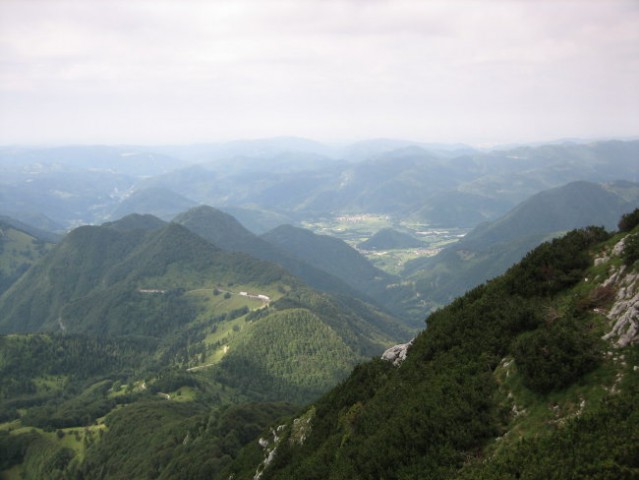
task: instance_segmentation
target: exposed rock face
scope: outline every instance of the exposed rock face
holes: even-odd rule
[[[625,244],[626,237],[625,237],[619,241],[614,247],[612,253],[615,256],[620,256],[623,252]]]
[[[412,339],[410,342],[403,344],[396,345],[388,349],[382,354],[381,359],[392,362],[393,366],[399,366],[406,358],[408,350],[414,341]]]
[[[284,432],[290,426],[284,425],[280,425],[275,429],[271,428],[272,441],[267,438],[259,438],[258,442],[264,453],[264,459],[259,465],[252,480],[259,480],[262,476],[264,471],[271,463],[275,457]],[[292,425],[290,425],[291,430],[289,441],[291,445],[302,445],[310,433],[311,429],[311,423],[316,411],[314,405],[308,411],[298,418],[294,419]]]
[[[639,294],[638,283],[639,275],[635,274],[628,274],[620,281],[621,285],[619,289],[615,303],[607,315],[613,322],[612,330],[604,336],[605,340],[617,339],[613,342],[619,347],[624,347],[630,344],[639,342]]]
[[[622,347],[639,342],[639,273],[626,272],[625,265],[620,268],[612,271],[610,277],[604,282],[603,286],[608,286],[613,285],[618,288],[615,302],[609,311],[606,315],[612,322],[612,330],[603,337],[606,340],[611,340],[617,347]],[[612,254],[617,256],[623,254],[624,238],[613,247]]]
[[[281,438],[281,433],[287,427],[284,425],[280,425],[275,429],[271,428],[272,442],[267,438],[259,438],[258,442],[264,451],[265,457],[258,467],[252,480],[259,480],[263,474],[264,469],[270,464],[275,457],[277,448]],[[271,449],[271,444],[273,445]]]

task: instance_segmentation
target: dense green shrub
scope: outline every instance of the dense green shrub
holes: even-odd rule
[[[513,352],[518,368],[527,386],[538,393],[544,393],[567,386],[598,365],[600,357],[596,338],[576,321],[570,318],[560,318],[536,330],[520,335],[513,344]]]
[[[633,480],[639,478],[639,411],[636,407],[636,401],[639,391],[636,385],[628,388],[602,402],[601,406],[562,428],[556,429],[548,436],[531,437],[517,444],[513,448],[503,450],[488,461],[467,464],[454,480],[500,480],[505,479],[554,480],[576,479],[603,480]]]
[[[639,223],[639,208],[631,212],[622,216],[618,224],[619,230],[622,232],[629,232],[636,227]]]
[[[623,258],[624,264],[629,266],[635,263],[639,258],[639,234],[632,235],[628,235],[625,239],[624,243]]]
[[[501,280],[508,284],[509,292],[528,297],[552,295],[575,284],[581,279],[583,271],[591,265],[591,258],[587,252],[590,247],[609,238],[609,234],[602,227],[589,227],[572,231],[563,237],[541,245],[526,255],[522,261],[510,269]]]

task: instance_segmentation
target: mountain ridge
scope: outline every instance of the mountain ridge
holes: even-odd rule
[[[409,261],[405,266],[401,277],[415,281],[417,290],[439,305],[447,303],[467,290],[501,273],[524,256],[529,251],[541,243],[574,228],[584,227],[589,224],[589,211],[595,223],[612,229],[621,215],[639,206],[639,184],[628,182],[603,185],[587,182],[574,182],[564,186],[540,192],[515,207],[499,219],[478,226],[458,242],[444,249],[436,256]]]

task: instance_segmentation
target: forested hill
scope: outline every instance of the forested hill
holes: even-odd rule
[[[290,421],[277,428],[277,436],[265,432],[261,441],[248,447],[228,472],[233,478],[290,479],[503,479],[510,478],[555,479],[636,478],[639,474],[639,373],[637,298],[639,290],[639,209],[621,221],[622,232],[612,235],[595,226],[578,230],[538,247],[500,277],[471,291],[428,317],[428,328],[414,339],[402,364],[379,359],[357,366],[349,378]]]
[[[342,240],[326,235],[318,235],[308,230],[288,225],[282,225],[264,234],[260,237],[271,243],[317,267],[342,279],[358,290],[374,294],[384,290],[387,285],[399,280],[385,272],[374,267],[371,262]]]
[[[210,206],[199,206],[175,217],[174,222],[178,223],[223,249],[231,251],[243,252],[257,258],[278,264],[313,288],[335,294],[352,296],[368,302],[374,302],[373,298],[332,274],[294,255],[290,255],[286,250],[255,235],[242,226],[234,217]]]
[[[419,303],[412,288],[402,283],[400,279],[377,268],[361,254],[342,240],[325,235],[319,235],[305,229],[284,224],[264,234],[261,238],[318,269],[338,278],[384,307],[416,328],[423,327],[423,308]]]
[[[374,307],[351,297],[329,295],[311,289],[276,264],[256,259],[243,253],[223,250],[177,223],[165,224],[153,217],[138,215],[100,226],[87,226],[76,229],[20,278],[0,299],[0,331],[5,333],[52,332],[116,337],[133,335],[151,339],[163,345],[156,355],[173,355],[165,360],[164,367],[207,368],[224,383],[255,399],[309,400],[324,391],[347,373],[354,364],[380,352],[391,343],[410,335],[398,320]]]
[[[29,227],[8,217],[0,217],[0,295],[12,285],[23,273],[52,247],[51,241],[55,236]]]

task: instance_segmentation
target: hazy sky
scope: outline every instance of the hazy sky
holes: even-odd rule
[[[576,137],[639,136],[639,0],[520,1],[386,1],[356,0],[234,1],[0,0],[0,143],[181,143],[292,135],[324,140],[344,140],[385,137],[437,142],[500,143]]]

